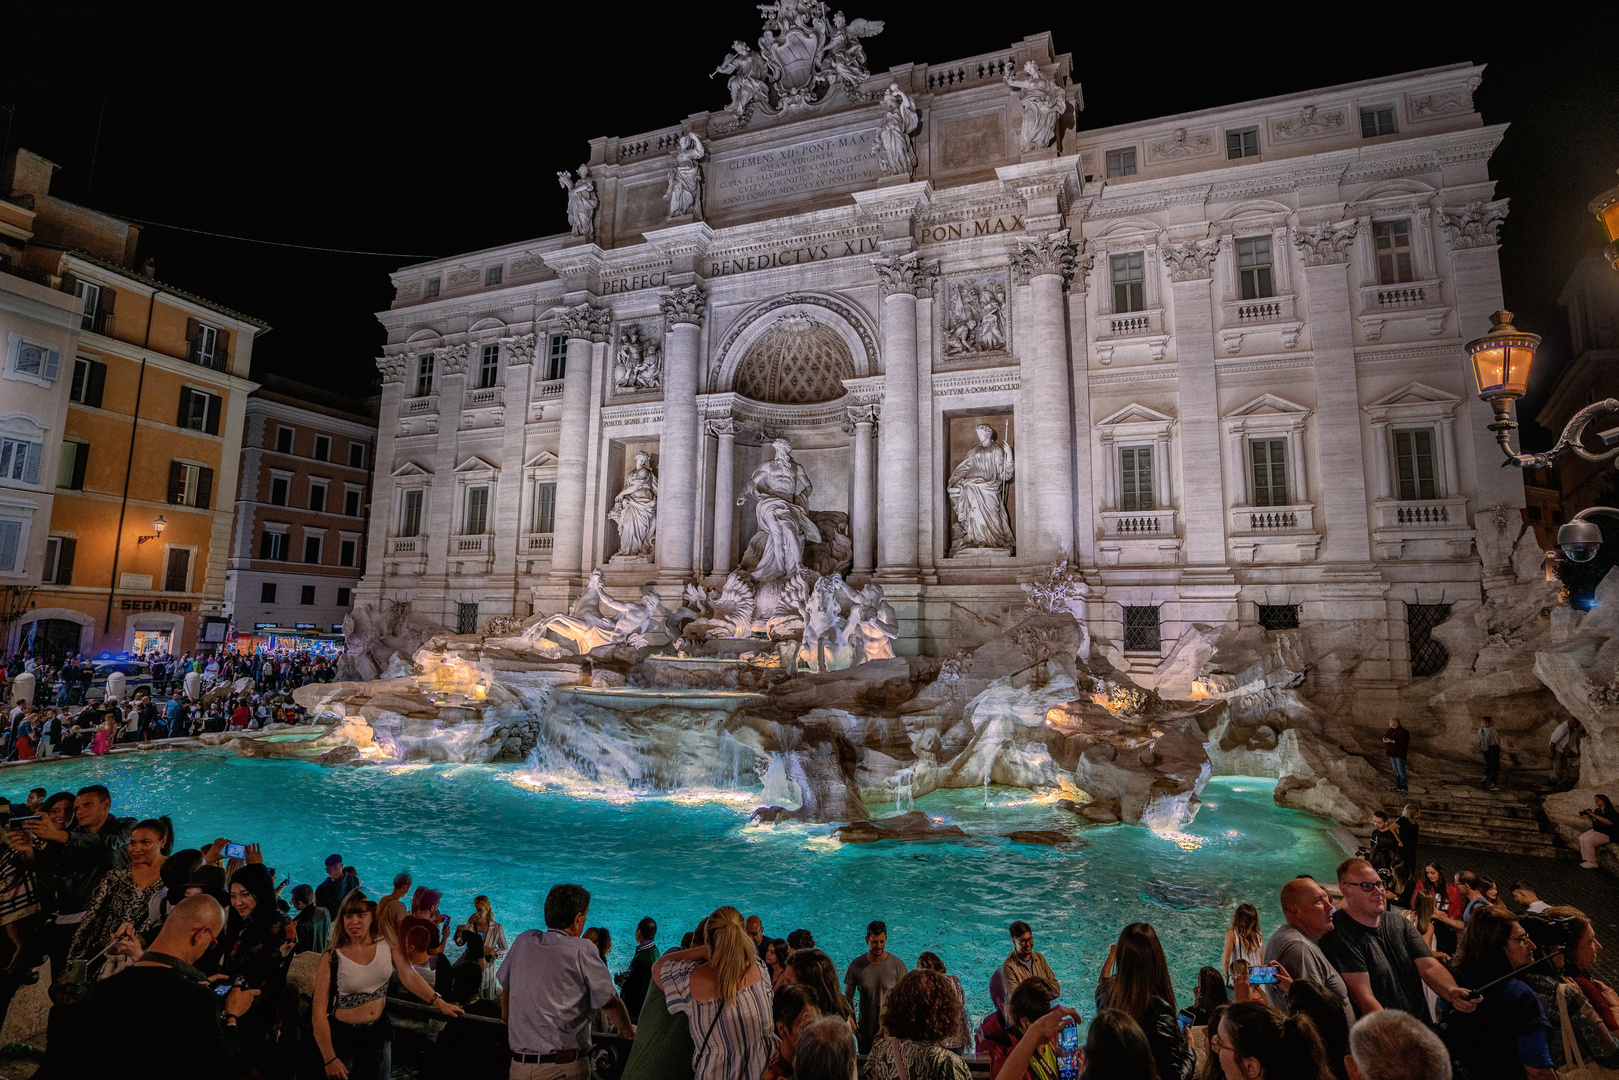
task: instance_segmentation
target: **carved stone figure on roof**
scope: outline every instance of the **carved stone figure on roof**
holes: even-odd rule
[[[565,170],[557,173],[559,184],[567,193],[567,214],[572,235],[591,239],[594,235],[594,218],[599,204],[594,182],[590,177],[588,164],[582,164],[577,171],[577,177]]]
[[[848,96],[861,100],[860,85],[870,76],[861,39],[874,36],[883,29],[882,21],[846,18],[841,12],[831,13],[823,0],[779,0],[775,3],[758,5],[765,22],[755,51],[739,41],[733,44],[733,53],[725,58],[712,75],[727,74],[731,100],[727,110],[735,119],[727,131],[746,123],[755,110],[776,114],[811,106],[824,100],[833,89],[841,85]]]
[[[707,154],[701,140],[695,133],[687,132],[682,134],[672,154],[672,163],[666,193],[669,203],[669,217],[673,218],[691,214],[701,215],[701,197],[702,175],[699,162]]]
[[[899,175],[909,180],[918,162],[910,137],[919,125],[919,117],[914,102],[894,82],[884,94],[883,102],[885,114],[872,155],[877,158],[880,170],[884,175]]]
[[[727,86],[732,98],[726,109],[740,121],[746,119],[756,105],[768,106],[770,97],[769,72],[766,61],[743,42],[739,41],[733,43],[733,53],[725,57],[712,75],[728,74]]]
[[[832,17],[831,33],[823,52],[823,63],[831,68],[834,82],[845,86],[852,95],[869,76],[866,54],[860,39],[881,33],[883,21],[859,19],[848,22],[842,12],[836,12]]]
[[[1067,109],[1067,97],[1062,88],[1053,80],[1041,72],[1037,64],[1032,60],[1025,63],[1022,76],[1009,71],[1004,77],[1007,85],[1018,92],[1023,111],[1021,132],[1023,152],[1050,147],[1056,138],[1057,125]]]

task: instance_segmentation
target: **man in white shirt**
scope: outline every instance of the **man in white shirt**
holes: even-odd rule
[[[1551,906],[1539,899],[1535,887],[1524,881],[1519,881],[1514,884],[1511,891],[1514,901],[1525,908],[1526,912],[1539,914],[1547,910]]]
[[[1561,789],[1564,785],[1563,775],[1569,758],[1580,755],[1580,744],[1583,728],[1577,719],[1571,718],[1559,724],[1550,737],[1550,778],[1553,789]]]
[[[590,893],[580,886],[563,884],[552,887],[544,904],[546,931],[526,930],[513,941],[499,972],[502,1018],[507,1024],[511,1062],[508,1080],[587,1080],[591,1073],[588,1059],[590,1022],[593,1011],[600,1008],[624,1037],[634,1039],[636,1030],[622,1001],[616,995],[612,978],[594,943],[581,939],[588,915]]]

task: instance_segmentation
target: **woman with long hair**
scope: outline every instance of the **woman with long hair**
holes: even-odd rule
[[[1221,968],[1229,982],[1231,971],[1231,963],[1234,958],[1245,959],[1250,967],[1263,964],[1264,940],[1257,911],[1253,905],[1244,903],[1236,907],[1230,926],[1226,932],[1222,951]]]
[[[244,1054],[249,1060],[257,1060],[265,1047],[283,999],[287,966],[294,943],[287,934],[287,920],[276,904],[272,870],[260,863],[249,863],[239,868],[230,878],[228,918],[220,939],[220,978],[244,989],[260,991],[248,1012],[241,1017],[239,1039]]]
[[[781,939],[772,939],[766,938],[764,945],[764,959],[766,964],[768,976],[773,986],[785,968],[788,951],[787,943]]]
[[[1453,973],[1459,986],[1488,987],[1481,991],[1476,1009],[1468,1014],[1447,1007],[1440,1016],[1444,1039],[1458,1070],[1474,1080],[1554,1080],[1545,1012],[1533,988],[1511,973],[1535,960],[1534,941],[1509,910],[1498,905],[1475,908],[1462,935]]]
[[[1349,1024],[1342,1004],[1332,992],[1319,983],[1307,980],[1294,980],[1287,994],[1287,1010],[1289,1014],[1308,1017],[1314,1025],[1323,1047],[1326,1065],[1335,1080],[1348,1080],[1345,1058],[1349,1053]]]
[[[1149,1042],[1140,1026],[1126,1014],[1117,1010],[1102,1010],[1090,1024],[1083,1050],[1083,1080],[1159,1080]]]
[[[1197,987],[1194,991],[1193,1005],[1181,1014],[1189,1020],[1188,1040],[1194,1052],[1194,1072],[1201,1077],[1207,1054],[1207,1031],[1217,1010],[1229,1003],[1226,980],[1218,968],[1206,966],[1199,970]]]
[[[1598,946],[1593,925],[1578,909],[1559,907],[1521,916],[1520,923],[1545,959],[1541,965],[1519,976],[1537,993],[1549,1023],[1548,1041],[1551,1060],[1558,1069],[1572,1063],[1562,1027],[1565,1013],[1581,1059],[1610,1070],[1619,1065],[1619,1046],[1602,1013],[1588,996],[1575,973],[1582,955],[1594,962]]]
[[[725,905],[709,916],[703,944],[658,958],[651,975],[664,989],[669,1013],[685,1013],[695,1048],[693,1067],[694,1080],[754,1080],[774,1055],[779,1039],[774,1026],[771,1004],[771,985],[753,942],[747,937],[739,910]]]
[[[857,1017],[851,1004],[842,994],[835,965],[826,953],[816,948],[795,950],[790,956],[777,986],[804,985],[816,995],[817,1005],[823,1015],[844,1017],[854,1026]]]
[[[499,985],[496,976],[500,962],[509,948],[509,943],[502,925],[493,918],[491,901],[484,894],[474,897],[474,912],[462,926],[457,928],[454,939],[456,944],[464,947],[468,945],[472,936],[481,936],[484,975],[480,996],[492,1000],[499,1000]]]
[[[96,977],[104,962],[102,958],[113,942],[128,941],[136,955],[159,931],[164,914],[162,903],[168,891],[162,876],[165,844],[172,844],[173,830],[168,817],[143,820],[133,827],[124,850],[129,865],[104,875],[92,895],[85,914],[72,938],[67,955],[68,964],[85,961],[87,977]],[[119,954],[128,957],[132,952],[119,948]]]
[[[1234,1004],[1226,1010],[1220,1021],[1216,1045],[1225,1080],[1331,1080],[1321,1039],[1312,1021],[1302,1014],[1285,1015],[1267,1004],[1251,1001]]]
[[[462,1009],[443,1000],[409,965],[397,948],[382,940],[374,921],[376,904],[355,889],[344,898],[332,936],[331,949],[323,955],[316,969],[311,1011],[314,1040],[321,1056],[325,1076],[338,1080],[390,1080],[392,1026],[385,1013],[388,980],[397,973],[405,988],[449,1017],[461,1014]]]
[[[1174,991],[1162,946],[1154,928],[1148,923],[1133,923],[1126,926],[1110,951],[1097,986],[1096,1001],[1098,1010],[1111,1008],[1120,1010],[1138,1023],[1152,1048],[1155,1064],[1161,1080],[1191,1080],[1195,1062],[1194,1054],[1181,1033],[1176,1013]]]
[[[1582,858],[1581,867],[1587,869],[1596,869],[1599,865],[1597,861],[1597,847],[1611,842],[1615,835],[1619,835],[1619,813],[1605,794],[1596,794],[1593,808],[1579,811],[1580,815],[1585,817],[1590,827],[1578,837]]]
[[[940,1044],[964,1056],[972,1044],[971,1022],[967,1012],[964,987],[959,977],[948,972],[942,959],[930,950],[920,954],[916,966],[918,970],[931,971],[945,978],[951,986],[957,1001],[956,1031],[940,1040]]]
[[[961,1056],[942,1044],[956,1032],[958,1004],[955,991],[944,975],[919,967],[905,975],[886,996],[881,1020],[882,1032],[873,1042],[862,1080],[971,1080],[971,1073]]]
[[[1461,920],[1465,907],[1460,888],[1447,876],[1441,863],[1437,860],[1425,860],[1416,891],[1433,896],[1436,902],[1435,921],[1436,925],[1434,946],[1448,957],[1456,951],[1457,937],[1463,925]]]

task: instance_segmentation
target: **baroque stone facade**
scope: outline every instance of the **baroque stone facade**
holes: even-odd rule
[[[899,651],[940,654],[989,639],[1024,602],[1022,587],[1066,559],[1083,578],[1085,618],[1097,649],[1149,685],[1193,628],[1343,625],[1367,643],[1351,675],[1368,709],[1435,665],[1429,630],[1449,605],[1477,602],[1499,545],[1475,545],[1475,522],[1524,505],[1521,476],[1500,468],[1462,348],[1501,303],[1495,232],[1505,211],[1486,166],[1505,128],[1485,125],[1470,103],[1482,69],[1463,64],[1105,129],[1086,129],[1071,62],[1045,34],[981,56],[872,74],[826,44],[846,21],[813,2],[792,7],[805,65],[770,68],[740,42],[726,61],[733,104],[644,135],[591,142],[589,204],[555,193],[557,235],[397,270],[387,328],[374,529],[359,604],[399,598],[452,629],[566,610],[595,567],[619,588],[653,583],[666,599],[694,580],[719,587],[758,531],[743,485],[783,438],[811,481],[803,509],[849,535],[846,576],[881,583],[900,620]],[[622,541],[609,514],[642,455],[658,479],[652,560],[611,561]],[[658,358],[656,378],[626,379],[625,341]]]

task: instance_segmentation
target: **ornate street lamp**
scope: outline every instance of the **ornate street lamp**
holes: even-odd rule
[[[152,525],[155,531],[154,534],[137,536],[137,546],[144,545],[147,541],[156,539],[160,537],[166,527],[167,523],[161,514],[153,520]]]
[[[1601,194],[1589,204],[1589,209],[1597,218],[1604,231],[1609,244],[1604,253],[1606,259],[1615,269],[1619,271],[1619,187],[1614,187]]]

